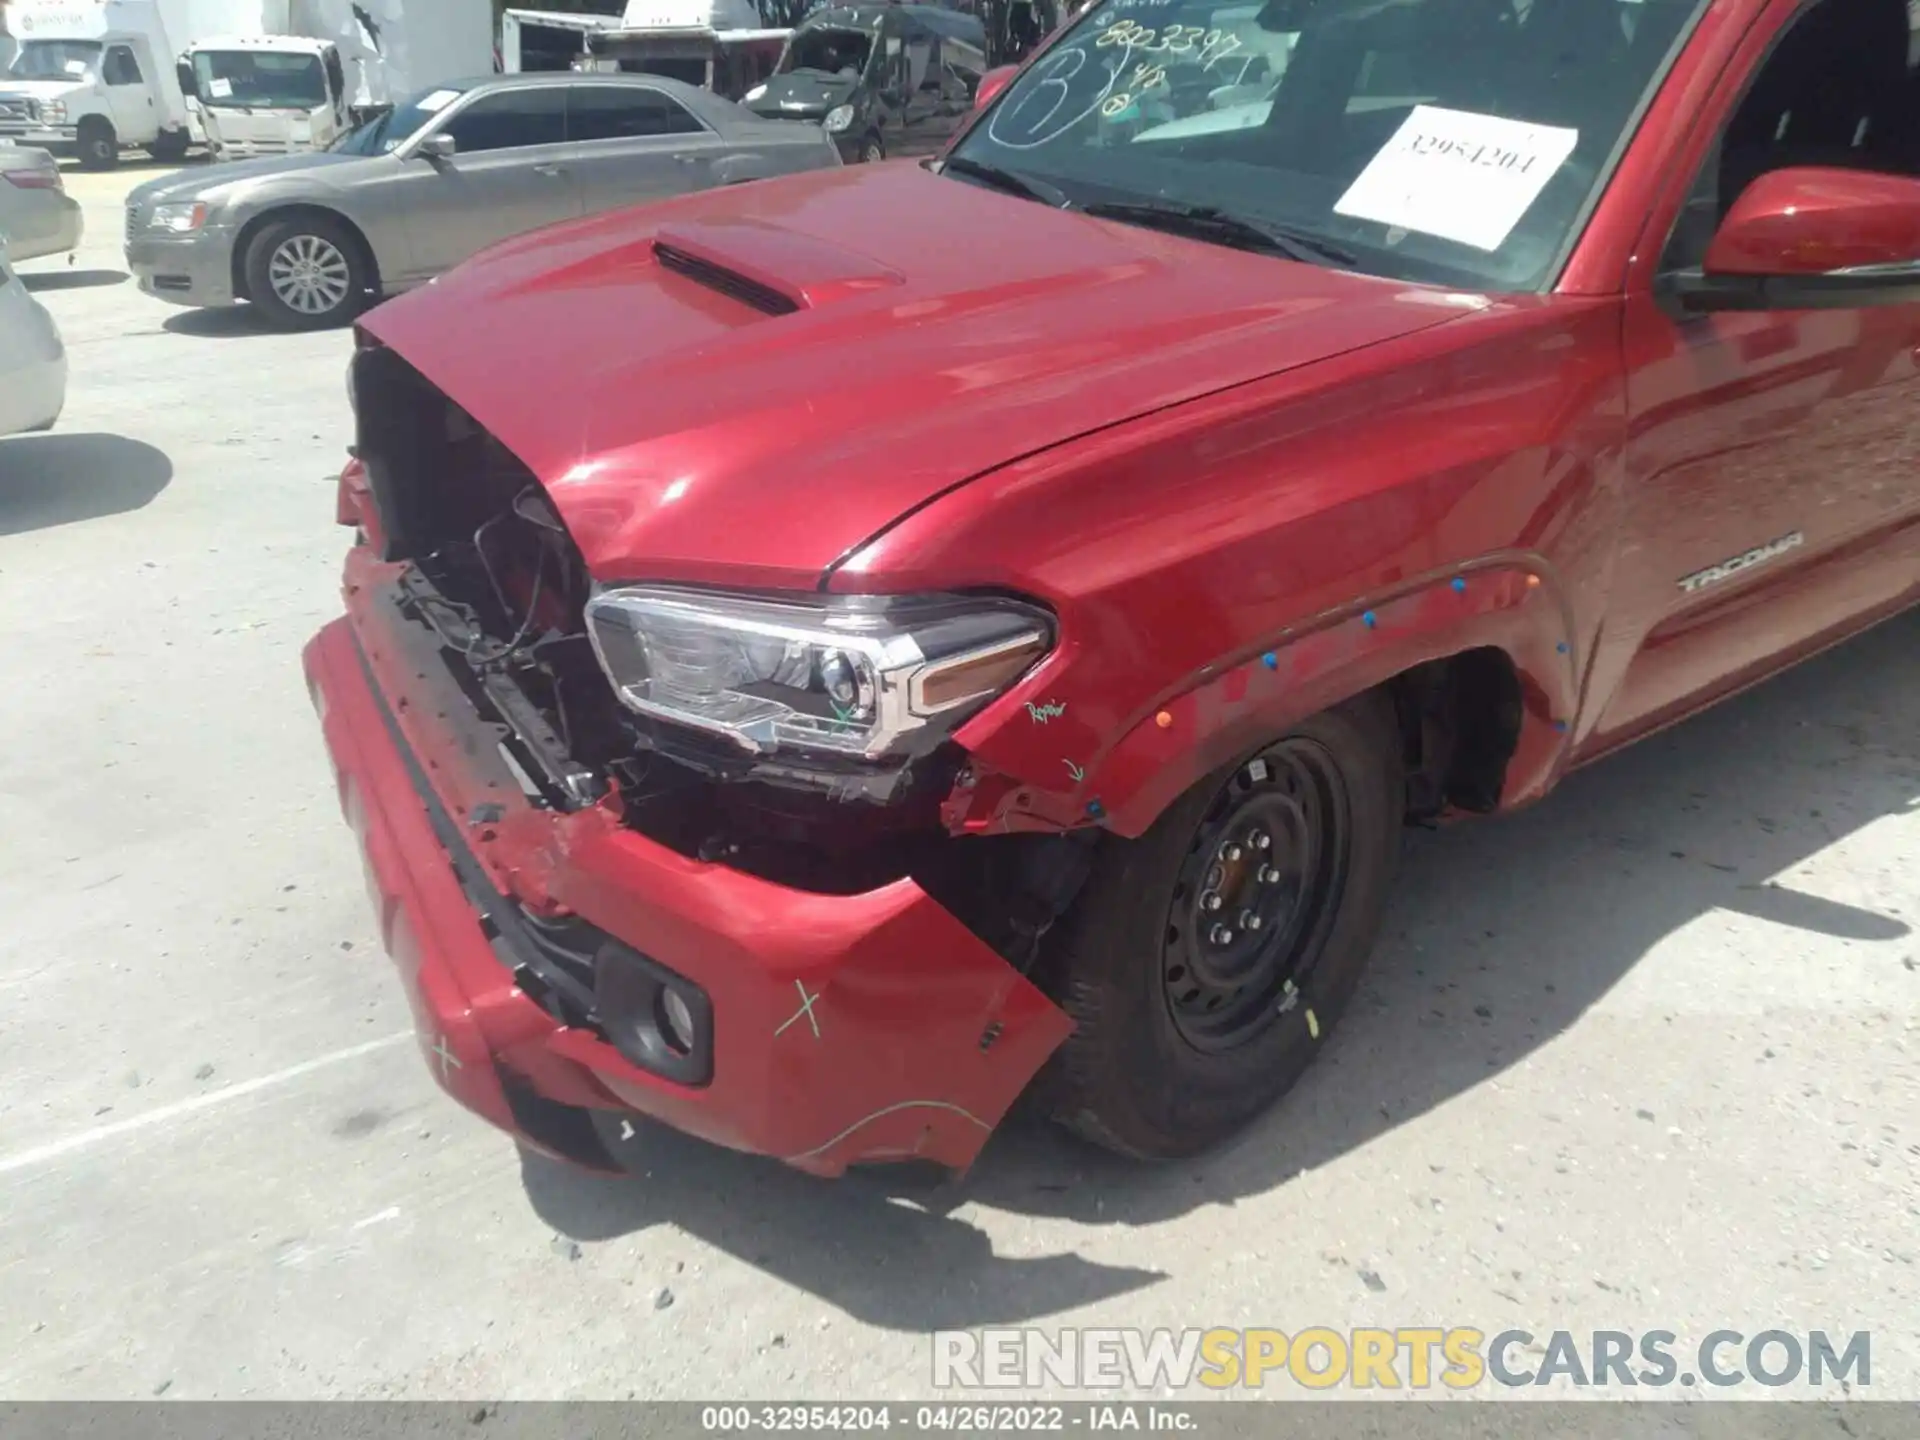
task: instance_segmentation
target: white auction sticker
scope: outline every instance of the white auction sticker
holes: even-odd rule
[[[426,114],[433,114],[444,108],[459,96],[459,91],[448,89],[439,89],[425,96],[417,102],[417,108]]]
[[[209,86],[209,94],[215,98],[229,98],[233,92],[233,85],[229,79],[217,78],[210,81]]]
[[[1334,208],[1336,214],[1417,231],[1492,252],[1504,242],[1573,151],[1579,132],[1437,107],[1417,106],[1386,146],[1382,148]]]

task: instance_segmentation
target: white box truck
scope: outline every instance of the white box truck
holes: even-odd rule
[[[493,58],[490,9],[476,0],[264,0],[261,25],[253,32],[205,38],[188,47],[182,59],[212,154],[222,159],[323,150],[370,113],[402,101],[417,90],[492,72]]]
[[[183,158],[190,145],[204,138],[180,85],[177,63],[180,48],[199,36],[231,29],[257,10],[261,0],[9,0],[7,24],[19,48],[0,80],[0,137],[78,158],[86,168],[111,168],[125,149],[139,148],[166,162]]]

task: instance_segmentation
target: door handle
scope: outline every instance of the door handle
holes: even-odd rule
[[[562,178],[566,173],[565,169],[557,164],[543,163],[532,167],[534,173],[548,178]]]
[[[700,157],[694,154],[680,153],[672,157],[676,163],[685,166],[690,166],[699,163]]]

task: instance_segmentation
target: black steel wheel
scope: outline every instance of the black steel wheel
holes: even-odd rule
[[[1178,1158],[1212,1148],[1265,1112],[1289,1090],[1324,1044],[1356,986],[1375,939],[1395,866],[1405,808],[1398,727],[1390,701],[1374,693],[1299,722],[1261,748],[1192,786],[1139,840],[1106,839],[1092,874],[1034,975],[1077,1025],[1037,1082],[1038,1096],[1055,1118],[1098,1144],[1138,1158]]]
[[[1323,950],[1345,888],[1352,844],[1352,801],[1338,763],[1326,748],[1308,737],[1290,737],[1241,765],[1221,789],[1209,813],[1196,830],[1175,884],[1162,950],[1164,994],[1175,1029],[1195,1050],[1217,1054],[1254,1042],[1297,1006],[1300,989]]]

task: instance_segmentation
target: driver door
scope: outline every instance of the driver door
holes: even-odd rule
[[[566,86],[540,85],[479,92],[451,108],[410,145],[385,201],[401,210],[413,254],[413,282],[444,272],[489,245],[540,227],[577,217],[583,212],[578,179],[569,161],[565,130]],[[433,160],[417,154],[420,143],[436,133],[451,136],[457,148],[451,157]]]
[[[1591,738],[1599,749],[1665,722],[1862,623],[1914,585],[1920,549],[1920,305],[1745,313],[1691,314],[1663,294],[1661,277],[1698,269],[1719,223],[1745,186],[1768,171],[1809,164],[1920,175],[1920,127],[1904,0],[1780,0],[1754,30],[1723,84],[1718,138],[1692,183],[1671,235],[1629,294],[1625,331],[1629,418],[1622,531],[1607,627],[1594,668],[1591,693],[1613,696]]]

